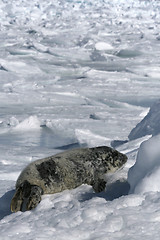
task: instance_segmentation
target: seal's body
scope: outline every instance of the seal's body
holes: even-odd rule
[[[121,167],[127,161],[127,157],[123,154],[109,147],[103,146],[101,147],[91,148],[87,148],[75,149],[68,151],[49,157],[41,159],[31,163],[23,170],[18,179],[16,185],[16,192],[12,200],[11,205],[11,210],[14,212],[21,210],[25,201],[26,204],[25,209],[29,210],[37,206],[37,205],[41,200],[41,194],[51,194],[63,191],[63,190],[76,188],[82,184],[87,184],[92,186],[96,193],[104,190],[106,183],[103,178],[106,173],[110,172],[114,172]]]

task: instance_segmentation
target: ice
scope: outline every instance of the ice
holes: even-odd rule
[[[145,1],[137,0],[93,0],[36,0],[32,1],[22,0],[0,0],[0,130],[0,239],[30,239],[42,240],[46,239],[71,240],[111,240],[118,239],[159,240],[160,207],[159,164],[159,126],[160,58],[159,41],[160,11],[160,2],[152,0]],[[102,145],[110,145],[113,139],[124,144],[115,147],[127,155],[128,160],[124,168],[112,175],[105,176],[107,180],[106,191],[98,194],[94,193],[92,186],[83,185],[78,188],[51,195],[43,196],[41,202],[35,210],[26,212],[10,213],[10,206],[11,199],[14,193],[16,180],[23,168],[32,161],[58,153],[65,150],[80,147],[90,147]],[[130,194],[127,179],[131,185]]]

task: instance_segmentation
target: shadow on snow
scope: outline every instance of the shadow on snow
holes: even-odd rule
[[[104,192],[97,193],[91,192],[86,193],[79,196],[79,200],[80,202],[84,202],[91,199],[95,197],[100,197],[106,199],[106,201],[111,201],[115,199],[128,194],[129,190],[129,184],[127,181],[123,181],[117,180],[117,181],[113,183],[108,186],[107,187],[106,191]],[[6,216],[11,214],[10,206],[11,200],[14,194],[15,190],[11,190],[4,194],[0,199],[0,220],[4,218]]]
[[[15,190],[13,190],[6,192],[0,199],[0,220],[4,218],[6,216],[11,214],[10,206],[11,200],[14,194]]]
[[[79,198],[79,199],[80,202],[84,202],[91,199],[95,197],[99,197],[103,198],[107,201],[113,201],[113,200],[122,196],[128,195],[130,187],[129,183],[127,181],[123,181],[117,180],[118,181],[114,182],[107,186],[106,190],[102,192],[98,193],[90,192],[82,194]]]

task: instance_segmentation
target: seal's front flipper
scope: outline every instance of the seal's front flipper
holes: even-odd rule
[[[92,185],[93,188],[95,192],[101,192],[105,190],[106,186],[106,181],[102,179],[98,179],[95,181],[94,182]]]
[[[41,195],[43,194],[43,190],[38,186],[31,186],[31,191],[29,196],[27,200],[26,198],[26,210],[30,210],[34,208],[38,205],[41,200]]]

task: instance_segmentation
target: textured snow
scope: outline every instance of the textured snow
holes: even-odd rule
[[[159,240],[160,230],[160,195],[159,176],[160,172],[159,157],[159,144],[160,140],[158,123],[159,119],[159,104],[153,102],[158,102],[160,89],[160,32],[160,2],[153,0],[144,1],[140,0],[52,0],[35,0],[31,1],[23,0],[0,0],[0,154],[0,239],[59,240],[111,240],[118,239]],[[112,140],[125,140],[138,122],[140,127],[132,139],[116,149],[128,155],[128,161],[124,168],[113,175],[107,177],[106,192],[95,194],[91,186],[83,185],[78,188],[51,195],[46,195],[34,211],[10,213],[10,202],[15,190],[16,179],[25,166],[36,159],[48,156],[75,147],[89,147],[103,145],[110,145]],[[131,185],[130,194],[127,179]],[[153,131],[148,131],[147,126],[151,127]],[[146,116],[144,124],[140,121]],[[152,106],[148,114],[148,109]]]

